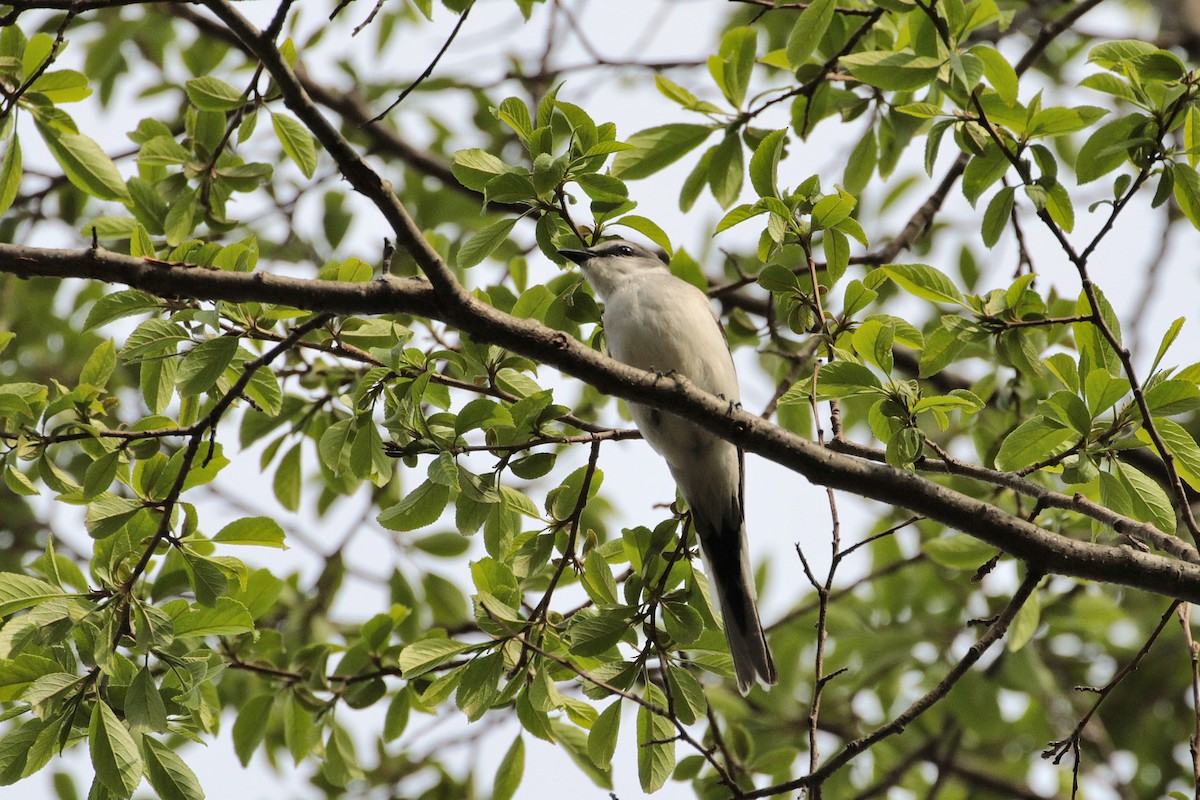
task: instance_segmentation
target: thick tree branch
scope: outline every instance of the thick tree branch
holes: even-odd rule
[[[683,377],[653,375],[609,358],[565,334],[528,319],[517,319],[471,298],[460,304],[446,305],[425,282],[412,279],[353,284],[301,280],[164,264],[93,250],[56,252],[0,243],[0,271],[24,276],[79,277],[130,284],[159,294],[219,300],[282,303],[310,311],[355,314],[402,312],[417,314],[447,322],[480,341],[501,346],[580,379],[609,394],[667,410],[694,421],[750,451],[791,469],[814,483],[905,508],[980,539],[1043,571],[1134,587],[1181,600],[1200,601],[1200,565],[1119,547],[1075,540],[1040,527],[981,500],[969,497],[912,473],[831,451],[740,409],[730,409],[728,402],[699,390]]]

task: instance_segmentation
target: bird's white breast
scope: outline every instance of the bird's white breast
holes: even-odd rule
[[[737,378],[725,338],[707,297],[699,289],[667,273],[653,273],[627,277],[607,297],[604,314],[605,330],[610,353],[619,360],[642,369],[666,373],[673,370],[687,377],[700,388],[735,402],[739,399]]]

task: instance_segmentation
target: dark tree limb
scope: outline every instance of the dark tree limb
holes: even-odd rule
[[[908,509],[980,539],[1045,572],[1134,587],[1179,600],[1200,601],[1200,563],[1181,560],[1121,547],[1077,540],[1043,528],[988,503],[946,488],[918,475],[824,448],[702,391],[682,377],[654,375],[613,360],[570,337],[530,319],[517,319],[468,296],[463,302],[448,304],[422,279],[401,279],[353,284],[231,272],[148,261],[98,250],[64,251],[0,244],[0,270],[24,277],[84,278],[131,285],[157,294],[239,302],[254,301],[284,304],[311,311],[343,314],[410,313],[449,323],[481,342],[489,342],[555,368],[612,395],[670,411],[698,423],[747,450],[789,468],[814,483]],[[1144,524],[1112,514],[1112,526],[1135,530]]]

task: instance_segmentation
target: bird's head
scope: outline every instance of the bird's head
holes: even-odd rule
[[[558,250],[559,254],[580,266],[586,278],[600,298],[604,299],[624,280],[642,273],[668,271],[666,264],[654,252],[639,244],[620,239],[613,239],[601,242],[589,248],[580,250],[568,249]]]

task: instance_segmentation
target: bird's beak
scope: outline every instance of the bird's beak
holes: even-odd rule
[[[564,249],[557,251],[560,255],[578,265],[582,265],[593,257],[593,254],[586,250],[581,250]]]

